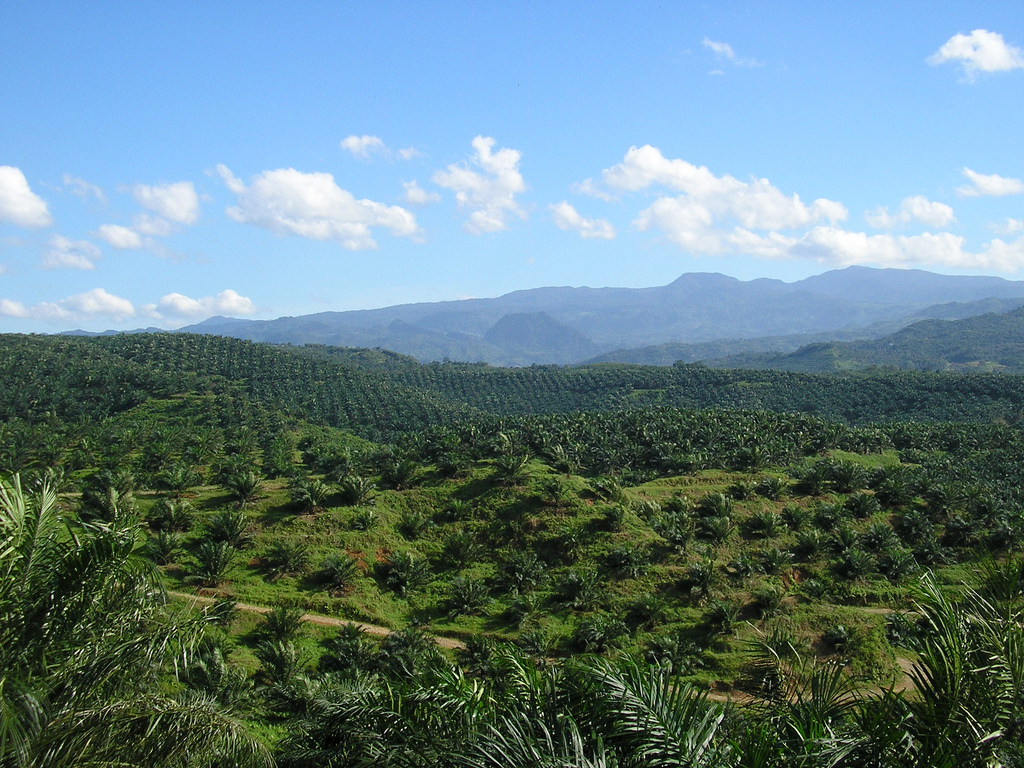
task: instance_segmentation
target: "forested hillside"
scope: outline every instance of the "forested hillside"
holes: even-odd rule
[[[912,370],[953,371],[998,371],[1014,373],[1024,372],[1024,309],[1018,308],[1008,312],[987,314],[956,320],[931,319],[920,321],[890,335],[868,341],[820,343],[806,346],[790,354],[734,356],[719,360],[720,365],[731,366],[814,372],[853,370],[874,366],[883,366]]]
[[[270,346],[214,337],[150,334],[91,338],[1,336],[0,471],[16,479],[0,487],[3,660],[4,764],[31,765],[54,753],[85,766],[111,759],[119,739],[135,745],[129,764],[372,765],[709,765],[982,766],[1021,759],[1021,543],[1024,538],[1022,387],[1017,376],[917,372],[829,376],[700,367],[427,365],[381,350]],[[102,670],[123,652],[132,678],[103,681]],[[167,723],[168,739],[133,738],[131,728],[154,732]],[[182,756],[199,741],[213,745],[202,759]],[[188,742],[188,718],[205,723]],[[35,637],[49,637],[49,665]],[[105,576],[84,579],[94,561]]]

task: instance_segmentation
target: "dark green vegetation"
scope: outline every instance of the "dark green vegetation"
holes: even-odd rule
[[[958,320],[933,319],[920,321],[890,335],[869,341],[819,343],[807,346],[789,354],[736,356],[723,359],[720,363],[731,366],[814,372],[851,370],[877,366],[919,370],[982,371],[1024,372],[1024,307],[1003,313],[991,313]]]
[[[1018,428],[1024,391],[1016,376],[898,373],[834,376],[714,370],[697,366],[493,369],[479,364],[421,364],[383,351],[268,346],[211,337],[155,334],[95,338],[0,337],[0,471],[52,487],[36,502],[6,487],[0,563],[4,671],[0,765],[175,765],[263,759],[240,721],[286,765],[485,765],[930,766],[1019,765],[1024,674],[1020,542],[1024,532],[1024,436]],[[379,642],[354,627],[326,627],[302,621],[303,611],[398,629]],[[160,582],[176,594],[199,591],[219,601],[203,610],[161,598]],[[160,734],[167,723],[168,739],[138,739],[137,753],[113,754],[135,732]],[[262,620],[234,607],[235,600],[276,609]],[[453,638],[463,645],[445,655],[429,636]]]

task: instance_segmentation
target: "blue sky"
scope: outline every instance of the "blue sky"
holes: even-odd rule
[[[262,318],[480,296],[545,285],[651,286],[696,270],[793,280],[851,263],[1020,278],[1024,257],[1024,16],[1015,2],[568,3],[52,2],[9,0],[0,6],[0,332],[179,326],[217,314]]]

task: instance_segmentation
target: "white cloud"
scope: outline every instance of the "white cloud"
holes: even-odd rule
[[[85,199],[92,197],[102,203],[107,203],[106,198],[102,190],[97,186],[90,183],[79,177],[75,177],[65,172],[62,178],[63,184],[77,197]]]
[[[730,176],[717,176],[708,169],[677,159],[667,159],[654,147],[631,148],[621,163],[602,172],[603,187],[632,193],[657,186],[682,193],[675,196],[660,196],[634,218],[633,227],[641,231],[660,231],[667,240],[692,253],[713,255],[742,254],[768,259],[811,259],[834,266],[865,264],[887,267],[938,266],[960,269],[1011,272],[1024,268],[1024,237],[1008,243],[996,238],[977,251],[967,250],[965,238],[948,232],[928,232],[907,236],[849,231],[836,225],[848,217],[848,210],[839,202],[820,198],[808,206],[795,195],[785,195],[765,179],[739,180]],[[882,208],[864,214],[870,223],[881,228],[916,222],[932,227],[944,227],[956,222],[952,207],[920,196],[905,197],[896,214]],[[983,176],[964,170],[973,183],[972,194],[1010,193],[1019,181]],[[1009,219],[1004,230],[1007,235],[1018,231]],[[595,191],[599,187],[588,180],[584,187]]]
[[[171,235],[175,229],[174,225],[159,216],[154,216],[143,212],[137,215],[133,220],[133,231],[142,235],[164,237]]]
[[[94,244],[85,240],[73,240],[60,235],[53,235],[50,240],[48,249],[44,252],[41,262],[41,266],[47,269],[70,268],[74,269],[91,270],[95,268],[94,261],[102,257],[100,249]]]
[[[372,154],[387,154],[388,150],[383,140],[376,136],[365,135],[361,136],[350,135],[340,142],[341,148],[351,152],[354,156],[369,160]]]
[[[236,221],[260,226],[280,235],[290,234],[316,240],[335,240],[348,249],[355,250],[378,247],[372,236],[372,227],[383,227],[396,236],[419,238],[420,230],[412,213],[398,206],[389,206],[368,199],[358,200],[349,192],[337,186],[332,175],[327,173],[304,173],[291,168],[265,171],[255,177],[248,188],[223,165],[218,165],[217,170],[229,188],[238,196],[237,205],[226,209],[227,214]]]
[[[8,299],[0,299],[0,314],[11,317],[63,321],[104,317],[118,322],[136,316],[135,308],[130,301],[109,293],[100,287],[90,291],[68,297],[55,302],[41,302],[30,306]]]
[[[404,199],[409,203],[415,205],[427,205],[437,203],[441,201],[441,195],[435,192],[429,192],[423,189],[419,186],[417,181],[403,182],[404,194]]]
[[[923,196],[912,196],[906,198],[901,202],[899,212],[891,215],[886,207],[881,207],[865,213],[865,219],[870,226],[877,229],[891,229],[897,226],[915,221],[937,228],[945,227],[956,221],[953,209],[946,204],[930,201]]]
[[[743,58],[739,57],[728,43],[710,40],[709,38],[705,37],[702,42],[703,46],[713,51],[717,59],[722,60],[726,60],[736,66],[743,67],[757,67],[764,65],[753,58]],[[715,70],[709,74],[723,74],[720,70]]]
[[[950,61],[959,62],[967,79],[973,81],[979,72],[989,73],[1024,68],[1024,51],[1006,43],[1000,34],[977,28],[968,35],[958,34],[950,38],[937,52],[927,59],[928,63],[934,66]]]
[[[128,300],[109,293],[100,287],[90,291],[69,297],[59,302],[61,308],[75,315],[84,316],[94,316],[99,315],[112,317],[116,319],[134,316],[135,312],[132,303]]]
[[[958,188],[957,193],[963,197],[994,196],[1003,196],[1024,193],[1024,183],[1019,179],[1004,177],[995,174],[989,175],[983,175],[965,167],[962,172],[972,183]]]
[[[786,255],[812,259],[835,266],[846,266],[854,264],[871,264],[884,267],[942,266],[951,268],[1007,272],[1015,272],[1024,267],[1024,238],[1008,243],[995,238],[978,252],[965,250],[965,238],[951,233],[923,233],[911,236],[871,235],[828,227],[816,227],[786,249]]]
[[[681,159],[666,159],[658,148],[648,145],[640,148],[633,147],[626,153],[623,162],[604,171],[602,177],[606,187],[627,191],[639,191],[655,185],[683,193],[674,197],[661,197],[637,215],[632,226],[642,231],[659,229],[673,242],[692,251],[714,254],[729,252],[732,248],[733,226],[743,230],[771,230],[799,228],[825,221],[832,223],[848,218],[847,208],[837,201],[819,199],[808,205],[802,202],[797,194],[787,196],[765,179],[755,179],[745,182],[728,175],[717,176],[704,166],[699,167]]]
[[[247,297],[242,296],[233,290],[227,289],[214,296],[194,299],[178,293],[171,293],[161,298],[157,304],[144,306],[144,312],[149,316],[160,319],[167,317],[180,318],[190,318],[207,317],[215,315],[251,315],[257,311],[255,304]]]
[[[479,234],[507,229],[506,220],[509,213],[525,219],[526,213],[515,200],[515,195],[526,191],[526,185],[519,171],[520,151],[503,148],[494,153],[495,140],[490,137],[477,136],[471,141],[476,154],[469,161],[480,170],[474,170],[466,164],[450,164],[445,171],[437,171],[433,176],[434,184],[456,192],[456,200],[460,208],[472,211],[464,226],[465,231],[475,234]]]
[[[23,303],[5,298],[0,298],[0,315],[8,317],[19,318],[25,318],[29,317],[29,312],[27,307]]]
[[[407,161],[422,156],[422,152],[414,147],[403,148],[394,151],[389,148],[382,139],[376,136],[366,135],[358,136],[352,135],[347,137],[340,142],[341,148],[349,152],[354,156],[368,161],[374,154],[392,160],[396,158],[403,161]]]
[[[0,166],[0,222],[7,222],[23,227],[43,227],[51,225],[53,221],[46,202],[31,191],[26,178],[19,168],[10,166]]]
[[[197,223],[199,216],[199,199],[192,182],[183,181],[174,183],[151,186],[140,184],[135,185],[132,189],[136,201],[144,207],[155,212],[164,219],[178,224],[191,225]]]
[[[129,228],[115,224],[106,224],[98,227],[96,234],[113,247],[121,250],[142,248],[145,244],[139,233]]]
[[[578,194],[582,194],[609,202],[616,198],[604,190],[597,185],[591,177],[581,182],[576,183],[572,185],[571,191]]]
[[[989,228],[997,234],[1005,236],[1011,236],[1019,233],[1024,232],[1024,220],[1011,218],[1008,218],[1003,222],[991,225]]]
[[[566,201],[560,203],[549,205],[554,223],[562,230],[578,232],[583,239],[613,239],[615,235],[614,227],[605,219],[588,219],[579,214],[573,206]]]

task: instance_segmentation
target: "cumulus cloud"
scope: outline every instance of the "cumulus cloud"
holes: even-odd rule
[[[332,175],[327,173],[304,173],[291,168],[265,171],[257,175],[248,186],[235,177],[227,167],[218,164],[217,170],[230,190],[237,194],[237,205],[226,209],[227,214],[236,221],[262,227],[280,235],[295,235],[316,240],[334,240],[350,251],[378,247],[372,236],[372,227],[383,227],[396,236],[419,238],[420,230],[412,213],[398,206],[390,206],[367,199],[359,200],[336,184]]]
[[[871,264],[885,267],[942,266],[951,268],[1015,272],[1024,266],[1024,239],[1009,243],[996,238],[975,253],[965,249],[966,242],[963,237],[949,233],[924,233],[912,236],[870,235],[828,227],[816,227],[786,249],[791,256],[810,258],[832,265]]]
[[[104,224],[97,229],[96,235],[113,247],[122,250],[149,248],[160,255],[165,255],[166,249],[151,238],[170,236],[182,226],[195,224],[199,219],[200,208],[199,199],[192,182],[183,181],[168,184],[152,185],[137,184],[130,188],[134,198],[145,210],[135,216],[131,227],[118,224]]]
[[[409,203],[415,205],[427,205],[437,203],[441,201],[441,195],[435,192],[429,192],[423,189],[419,186],[417,181],[403,182],[404,194],[404,199]]]
[[[92,270],[96,267],[94,262],[103,256],[100,250],[95,244],[85,240],[73,240],[60,235],[52,235],[47,248],[42,257],[41,266],[47,269],[69,268],[73,269]]]
[[[995,174],[989,175],[983,175],[965,167],[962,172],[972,183],[958,188],[957,193],[963,197],[994,196],[1003,196],[1024,193],[1024,183],[1019,179],[1004,177]]]
[[[891,215],[886,207],[881,207],[865,213],[865,219],[870,226],[877,229],[890,229],[912,222],[918,222],[932,227],[941,228],[948,226],[956,220],[953,209],[946,204],[930,201],[923,196],[906,197],[901,203],[899,211]]]
[[[609,202],[615,199],[614,195],[601,188],[591,177],[581,182],[573,184],[571,188],[574,193],[582,194]]]
[[[164,237],[171,235],[175,229],[174,224],[159,216],[155,216],[145,213],[141,213],[134,217],[132,230],[137,233],[142,235]]]
[[[382,139],[376,136],[367,135],[359,136],[351,135],[340,141],[340,146],[358,158],[369,159],[373,153],[386,154],[387,150],[386,146]]]
[[[19,168],[11,166],[0,166],[0,222],[7,222],[19,226],[32,228],[50,226],[53,221],[46,202],[41,198],[32,192],[25,176]]]
[[[578,232],[583,239],[613,239],[615,235],[614,227],[605,219],[588,219],[579,214],[573,206],[566,201],[555,204],[549,205],[554,223],[562,230]]]
[[[820,198],[807,205],[796,195],[786,195],[764,179],[739,180],[678,159],[666,159],[658,149],[647,146],[629,149],[621,163],[603,171],[600,185],[590,182],[588,188],[632,192],[662,187],[681,194],[660,196],[636,215],[632,226],[639,231],[656,231],[689,253],[710,255],[743,254],[766,259],[811,259],[832,266],[864,264],[886,267],[939,266],[961,269],[1014,272],[1024,267],[1024,237],[1011,241],[994,239],[977,250],[969,250],[963,237],[947,232],[927,232],[906,236],[850,231],[837,225],[848,218],[848,210],[839,202]],[[882,207],[864,215],[873,226],[884,228],[915,222],[939,229],[956,222],[952,207],[920,196],[905,197],[895,214]],[[1007,194],[1018,190],[1019,180],[982,176],[964,169],[973,186],[967,194]],[[1021,232],[1009,219],[999,234],[1012,235]]]
[[[62,179],[64,186],[69,189],[71,193],[77,197],[84,199],[93,198],[102,203],[107,203],[106,197],[102,190],[97,186],[88,182],[81,178],[64,173]]]
[[[410,147],[394,150],[388,147],[380,137],[369,135],[356,136],[352,135],[347,137],[340,142],[341,148],[349,152],[354,156],[361,159],[368,160],[375,156],[379,156],[392,160],[396,158],[403,161],[407,161],[422,156],[421,152],[414,147]]]
[[[633,147],[626,153],[623,162],[604,171],[602,177],[605,187],[628,192],[639,191],[656,185],[683,193],[673,197],[663,196],[639,213],[632,225],[642,231],[658,229],[671,241],[692,251],[713,254],[731,252],[732,227],[747,231],[762,230],[794,229],[826,221],[832,223],[845,220],[849,212],[841,203],[823,198],[806,205],[796,194],[786,195],[765,179],[739,180],[729,175],[717,176],[705,166],[697,166],[681,159],[668,159],[656,148],[648,145],[640,148]]]
[[[1005,236],[1011,236],[1019,233],[1024,232],[1024,220],[1012,218],[1007,218],[1005,221],[997,224],[990,225],[990,229],[997,234]]]
[[[113,247],[120,250],[125,250],[142,248],[145,244],[139,233],[130,228],[115,224],[106,224],[98,227],[96,234],[107,243]]]
[[[229,288],[213,296],[196,299],[177,293],[171,293],[164,296],[155,304],[147,304],[137,308],[127,299],[112,294],[100,287],[53,302],[41,302],[31,305],[0,297],[0,316],[51,321],[68,322],[101,319],[118,322],[138,317],[171,321],[206,317],[217,314],[236,315],[251,315],[257,311],[255,304],[248,298]]]
[[[703,46],[713,51],[717,59],[729,61],[735,66],[742,67],[756,67],[763,66],[762,63],[752,58],[739,58],[729,43],[714,41],[706,37],[702,41]],[[720,70],[715,70],[709,74],[723,74]]]
[[[145,208],[151,210],[169,222],[186,225],[196,224],[199,217],[199,199],[192,182],[184,181],[152,186],[137,183],[131,190],[136,201]]]
[[[144,311],[148,316],[160,319],[165,318],[191,319],[216,315],[248,315],[255,314],[257,309],[253,301],[228,288],[214,296],[194,299],[179,293],[168,294],[161,298],[157,304],[144,306]]]
[[[959,63],[967,79],[973,81],[978,73],[989,73],[1024,68],[1024,51],[1017,47],[1007,44],[1000,34],[977,28],[968,35],[957,34],[950,38],[938,51],[928,58],[927,62],[933,66],[952,61]]]
[[[516,195],[525,191],[527,187],[519,170],[521,152],[506,147],[494,152],[495,138],[478,136],[472,142],[475,153],[467,163],[449,165],[446,170],[434,172],[433,181],[437,185],[455,192],[458,207],[472,211],[463,228],[474,235],[507,229],[506,219],[511,214],[526,219],[526,213],[515,200]]]
[[[0,315],[11,317],[47,320],[68,321],[104,317],[118,322],[135,316],[137,312],[130,301],[109,293],[100,287],[89,291],[71,296],[56,302],[42,302],[27,306],[23,303],[8,299],[0,299]]]

